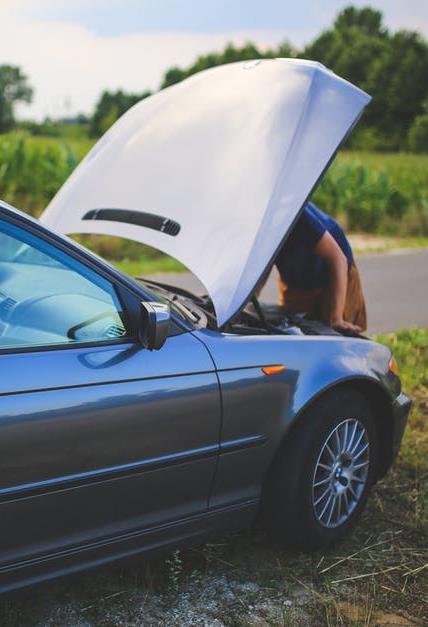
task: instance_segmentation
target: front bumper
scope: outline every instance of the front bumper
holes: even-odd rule
[[[395,458],[399,450],[401,443],[404,431],[412,404],[412,400],[405,394],[402,391],[395,400],[392,405],[393,419],[393,434],[392,447],[393,459]]]

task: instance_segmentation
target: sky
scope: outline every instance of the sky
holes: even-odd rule
[[[299,48],[331,25],[337,12],[349,4],[374,7],[383,11],[385,23],[391,30],[406,29],[418,30],[428,39],[428,0],[374,0],[370,2],[329,0],[173,0],[0,0],[0,64],[8,63],[21,66],[35,91],[32,105],[19,105],[18,117],[42,120],[47,116],[55,118],[91,112],[103,89],[115,90],[120,88],[137,93],[158,88],[165,71],[172,66],[188,66],[199,54],[222,49],[229,41],[238,44],[251,40],[263,49],[287,40]]]

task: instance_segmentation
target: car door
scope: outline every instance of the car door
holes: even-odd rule
[[[104,539],[113,538],[204,512],[215,470],[220,422],[219,388],[213,364],[205,346],[190,333],[176,331],[159,351],[148,351],[133,337],[126,309],[116,283],[79,259],[75,249],[56,245],[37,231],[0,219],[0,566],[35,555],[44,556]],[[128,300],[138,296],[128,293]]]

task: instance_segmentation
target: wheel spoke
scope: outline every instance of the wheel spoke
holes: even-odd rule
[[[320,462],[319,462],[316,469],[321,468],[329,472],[329,474],[332,470],[332,467],[327,465]]]
[[[328,483],[331,481],[331,477],[329,476],[325,478],[315,483],[314,483],[313,487],[316,488],[326,483]]]
[[[351,493],[355,501],[358,501],[358,496],[353,488],[351,482],[349,485],[349,490]]]
[[[348,515],[349,511],[349,503],[348,494],[348,490],[345,490],[343,493],[343,495],[345,503],[346,511],[346,515]]]
[[[330,488],[329,485],[319,498],[314,502],[314,506],[316,507],[324,498],[330,491]]]
[[[332,502],[329,511],[329,513],[327,521],[327,525],[329,526],[331,522],[332,517],[336,506],[337,500],[337,496],[333,496]]]
[[[340,454],[341,450],[341,443],[339,434],[339,430],[337,427],[335,430],[335,436],[336,444],[337,454]]]
[[[356,459],[357,459],[364,453],[368,450],[369,446],[369,445],[367,442],[360,450],[357,454],[353,456],[354,463]]]
[[[347,448],[348,435],[349,425],[349,421],[346,421],[344,429],[345,431],[344,439],[341,452],[344,453],[346,452]]]
[[[354,454],[358,447],[365,433],[364,428],[359,435],[355,444],[352,448],[351,452],[350,450],[351,455],[355,455]]]
[[[348,448],[350,449],[355,438],[358,426],[358,422],[354,420],[354,424],[351,436],[349,440],[349,444]]]
[[[367,460],[365,461],[355,465],[354,466],[353,468],[354,472],[358,470],[360,470],[365,467],[369,465],[369,460]]]
[[[339,504],[339,496],[340,495],[336,494],[333,497],[333,501],[330,507],[330,511],[329,512],[327,521],[327,525],[330,526],[331,523],[334,516],[334,521],[336,524],[339,519],[339,515],[338,513],[335,517],[334,515],[335,511],[336,511]]]
[[[319,516],[320,519],[322,519],[328,508],[332,499],[334,499],[334,498],[333,494],[330,494]]]
[[[325,447],[329,454],[332,460],[334,461],[336,460],[336,456],[332,450],[328,443],[326,443]]]
[[[336,524],[338,523],[341,517],[342,503],[344,492],[340,492],[338,495],[337,505],[337,509]]]

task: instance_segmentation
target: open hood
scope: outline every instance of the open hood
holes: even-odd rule
[[[308,197],[336,151],[370,99],[368,95],[315,62],[290,59],[274,59],[235,63],[207,70],[138,103],[116,122],[88,154],[59,191],[41,217],[42,222],[63,233],[96,233],[123,237],[152,246],[178,259],[201,280],[213,301],[219,327],[230,320],[248,300],[255,287],[268,268]]]

